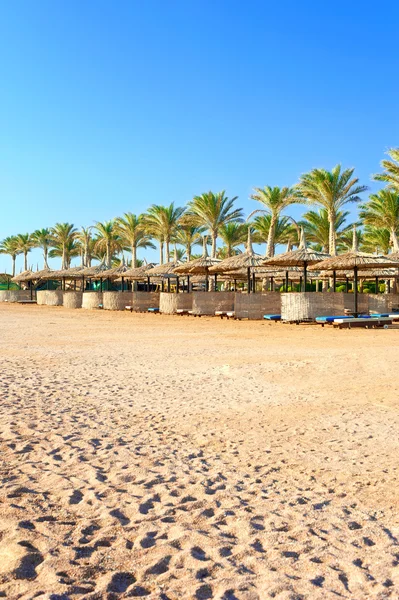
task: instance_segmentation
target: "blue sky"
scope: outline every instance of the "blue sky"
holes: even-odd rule
[[[399,17],[399,3],[389,0],[379,5],[369,0],[339,0],[335,2],[244,0],[197,0],[93,1],[6,0],[0,4],[0,199],[1,205],[0,238],[67,221],[82,227],[128,212],[143,212],[151,203],[182,205],[202,191],[226,189],[228,196],[237,196],[247,215],[257,205],[248,198],[254,186],[295,184],[300,174],[318,166],[330,168],[340,161],[345,167],[354,166],[361,182],[376,187],[370,180],[387,148],[399,145],[397,28]],[[9,259],[0,255],[0,272],[9,268]],[[294,207],[291,212],[298,217],[304,208]],[[36,250],[29,263],[40,260]]]

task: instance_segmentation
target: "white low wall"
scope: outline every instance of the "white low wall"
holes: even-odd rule
[[[115,310],[119,311],[124,310],[127,305],[131,306],[132,298],[132,292],[122,291],[107,291],[103,293],[103,308],[106,310]]]
[[[234,311],[234,300],[235,292],[225,292],[221,291],[219,292],[192,292],[192,306],[193,314],[202,315],[215,315],[215,311]]]
[[[160,292],[142,292],[138,291],[131,293],[131,305],[134,311],[139,312],[146,312],[150,308],[159,308],[160,302]]]
[[[31,294],[30,290],[0,290],[0,302],[16,303],[20,301],[26,301],[31,299]],[[33,293],[32,299],[35,299],[35,293]]]
[[[160,312],[166,314],[176,314],[177,309],[190,310],[192,309],[192,293],[171,293],[161,292],[160,297],[159,304]]]
[[[234,304],[235,317],[239,319],[247,318],[251,320],[263,319],[264,314],[280,314],[281,308],[281,294],[277,292],[247,293],[239,293],[235,293]]]
[[[67,308],[75,309],[82,308],[82,292],[76,291],[68,291],[64,293],[63,300],[63,306]]]
[[[92,292],[84,292],[82,295],[82,309],[98,309],[100,304],[102,306],[103,297],[103,293],[94,291]]]

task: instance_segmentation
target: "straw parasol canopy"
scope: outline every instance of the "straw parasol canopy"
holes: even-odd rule
[[[211,267],[220,264],[221,260],[216,258],[212,258],[208,256],[207,247],[207,238],[208,237],[204,236],[203,241],[203,253],[201,257],[181,264],[181,265],[174,269],[175,274],[187,274],[208,275],[209,269]]]
[[[145,271],[145,275],[149,277],[162,277],[170,275],[175,275],[174,271],[178,266],[182,265],[182,261],[177,260],[176,255],[174,260],[167,263],[150,268]]]
[[[248,294],[251,290],[251,269],[261,265],[264,259],[264,257],[254,252],[252,245],[251,231],[249,226],[248,231],[247,247],[245,251],[240,254],[222,260],[219,264],[212,266],[209,270],[210,273],[227,273],[231,271],[238,271],[241,269],[246,269],[247,273],[248,287]],[[253,291],[255,291],[255,287],[253,284]]]
[[[27,277],[31,276],[33,272],[31,270],[27,270],[17,275],[12,278],[12,281],[15,282],[19,283],[28,281]]]
[[[150,264],[143,265],[140,267],[133,268],[129,268],[123,273],[123,277],[127,279],[135,280],[139,281],[140,280],[144,280],[147,276],[147,271],[152,268],[156,266],[156,264],[154,263],[148,263]]]
[[[125,274],[129,269],[124,262],[117,267],[116,267],[109,269],[104,270],[101,274],[102,279],[103,278],[112,279],[116,279],[120,277],[125,277]]]
[[[103,263],[93,266],[84,268],[80,271],[79,276],[91,278],[102,278],[105,271],[109,270],[107,266]]]
[[[319,252],[307,247],[305,235],[303,227],[301,227],[301,237],[298,249],[275,256],[264,260],[262,265],[267,267],[271,266],[282,267],[303,267],[304,290],[306,291],[307,275],[307,269],[308,265],[314,265],[329,257],[329,255],[325,253]],[[288,282],[288,277],[286,273],[286,279]]]
[[[357,239],[354,231],[353,245],[352,250],[340,255],[329,257],[316,265],[317,270],[342,271],[347,271],[372,270],[378,268],[394,268],[399,266],[399,259],[391,259],[384,256],[361,252],[357,248]]]
[[[341,255],[330,257],[317,264],[317,269],[335,271],[353,271],[354,275],[354,312],[357,317],[358,311],[358,305],[357,288],[359,271],[374,270],[378,268],[394,268],[399,266],[399,260],[392,260],[381,255],[375,255],[358,251],[356,231],[355,225],[353,231],[353,243],[352,250]]]
[[[73,279],[81,277],[82,267],[73,267],[68,269],[54,270],[42,275],[41,279],[47,280],[62,279]]]
[[[26,276],[24,280],[25,281],[35,281],[46,278],[48,276],[55,272],[54,271],[48,268],[46,268],[35,272],[31,272],[31,274]]]

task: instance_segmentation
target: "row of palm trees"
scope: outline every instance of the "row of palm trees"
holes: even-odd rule
[[[303,226],[308,241],[316,248],[333,255],[351,245],[351,225],[346,222],[350,213],[344,209],[347,204],[360,201],[360,195],[368,190],[354,175],[354,169],[344,169],[339,164],[331,170],[315,169],[301,176],[299,182],[291,187],[273,187],[255,188],[251,198],[259,202],[262,207],[252,212],[244,222],[243,209],[236,207],[237,197],[228,198],[225,192],[208,192],[193,198],[186,207],[154,205],[145,213],[138,215],[129,212],[120,217],[78,230],[71,223],[57,223],[54,227],[37,230],[30,234],[20,234],[5,238],[0,244],[0,253],[11,255],[14,276],[16,256],[24,255],[24,269],[28,270],[28,254],[32,248],[41,248],[43,252],[44,268],[48,267],[48,258],[61,257],[61,269],[69,268],[72,258],[80,256],[82,266],[91,266],[92,259],[104,262],[108,267],[118,261],[120,254],[126,251],[131,252],[131,264],[134,268],[141,263],[137,256],[138,249],[155,248],[154,242],[159,243],[159,263],[170,262],[172,244],[179,258],[193,259],[193,247],[201,243],[205,234],[210,240],[212,257],[224,258],[240,251],[239,247],[244,244],[250,226],[255,242],[266,243],[266,257],[272,257],[278,244],[298,245],[299,225]],[[360,204],[359,217],[362,228],[358,230],[359,243],[365,251],[386,253],[399,251],[399,148],[388,151],[389,159],[382,161],[383,173],[374,176],[374,180],[386,182],[386,188],[369,196],[368,200]],[[283,213],[292,204],[313,205],[317,210],[308,210],[298,223]],[[219,238],[224,243],[218,248]]]

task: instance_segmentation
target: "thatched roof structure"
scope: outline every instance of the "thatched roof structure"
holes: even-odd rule
[[[356,229],[354,226],[353,241],[353,245],[352,250],[340,255],[330,257],[317,264],[316,268],[319,270],[340,271],[357,270],[355,271],[364,270],[375,269],[379,267],[382,268],[399,267],[399,259],[390,259],[384,256],[361,252],[358,250],[357,243]]]
[[[224,259],[220,263],[209,268],[209,273],[225,273],[231,271],[236,271],[243,268],[248,269],[259,266],[263,263],[264,257],[258,254],[253,251],[250,228],[248,228],[248,235],[247,248],[243,253]]]
[[[174,271],[178,266],[182,265],[182,261],[176,260],[166,263],[150,268],[145,271],[145,276],[154,277],[161,277],[169,275],[175,275]]]
[[[82,267],[71,267],[73,268],[57,270],[50,271],[42,276],[41,275],[41,279],[47,280],[66,279],[73,279],[80,278],[81,276]]]
[[[107,266],[103,263],[93,266],[84,268],[80,271],[79,276],[92,278],[99,277],[97,278],[102,278],[105,271],[109,270]]]
[[[31,274],[26,276],[24,280],[22,281],[36,281],[42,279],[43,279],[47,276],[53,273],[54,271],[48,268],[46,268],[35,272],[31,272]]]
[[[156,266],[156,263],[149,263],[140,267],[132,268],[128,268],[123,274],[119,276],[120,279],[122,275],[125,279],[137,280],[137,281],[146,279],[148,270]]]
[[[266,266],[291,267],[301,267],[318,263],[330,256],[325,253],[319,252],[307,247],[305,236],[303,228],[301,228],[301,240],[298,249],[280,254],[272,258],[264,259],[262,265]]]
[[[126,272],[130,269],[125,265],[124,260],[118,267],[110,268],[112,269],[107,269],[101,272],[101,277],[103,278],[112,279],[116,279],[120,277],[124,277]]]
[[[203,244],[203,255],[199,258],[183,263],[181,265],[174,269],[174,273],[179,274],[188,274],[186,275],[195,274],[206,274],[209,272],[209,268],[213,266],[217,266],[222,261],[216,258],[212,258],[208,256],[207,247],[207,239],[208,238],[204,237]]]
[[[30,270],[26,270],[12,278],[12,281],[15,282],[19,283],[28,281],[27,277],[32,275],[33,272]]]

